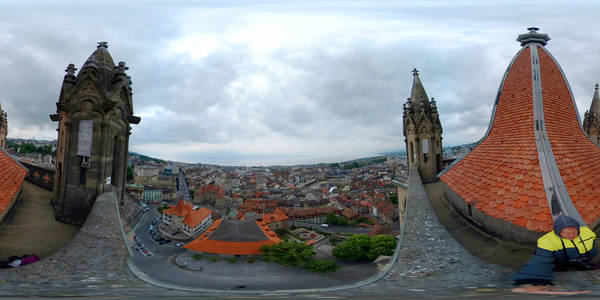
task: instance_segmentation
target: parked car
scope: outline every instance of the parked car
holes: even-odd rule
[[[166,244],[171,242],[171,240],[162,240],[158,243],[161,245]]]
[[[179,247],[183,246],[183,244],[182,243],[178,243],[174,246]]]
[[[322,224],[319,226],[327,228],[328,227],[330,226],[327,224]]]

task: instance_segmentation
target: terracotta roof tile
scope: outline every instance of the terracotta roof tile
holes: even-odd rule
[[[516,57],[505,79],[498,100],[493,122],[488,136],[469,153],[441,176],[441,180],[452,190],[459,195],[468,203],[475,203],[475,208],[490,216],[533,230],[539,230],[541,222],[536,221],[537,214],[531,211],[531,206],[537,206],[541,200],[546,201],[539,166],[533,128],[532,86],[531,81],[531,67],[529,49],[525,47]],[[538,214],[546,214],[548,218],[540,216],[539,219],[545,221],[551,216],[547,210]]]
[[[594,183],[600,182],[600,151],[584,134],[580,128],[576,115],[576,111],[565,80],[556,64],[544,48],[539,48],[539,54],[543,105],[546,128],[554,156],[567,190],[573,203],[586,223],[591,224],[600,214],[597,209],[584,209],[588,207],[596,207],[600,202],[600,190],[593,188]]]
[[[27,174],[27,170],[7,155],[4,151],[0,149],[0,215],[6,210],[9,209],[10,201],[16,196],[20,189]]]

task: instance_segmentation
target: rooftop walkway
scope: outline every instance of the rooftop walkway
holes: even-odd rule
[[[407,223],[398,260],[389,273],[381,279],[365,286],[335,291],[323,291],[313,290],[307,293],[282,294],[276,292],[247,294],[243,297],[269,298],[311,297],[386,298],[392,297],[459,296],[491,297],[508,295],[512,286],[508,278],[516,271],[511,268],[492,264],[472,255],[453,238],[438,220],[418,173],[410,172],[407,208]],[[140,296],[144,295],[159,296],[229,296],[231,291],[215,293],[200,293],[193,291],[168,289],[148,284],[136,278],[127,268],[126,261],[128,254],[123,244],[114,194],[108,193],[98,198],[89,218],[75,237],[64,249],[37,263],[16,269],[0,270],[1,296],[37,295],[72,296]],[[589,296],[600,296],[600,271],[586,272],[571,272],[557,273],[556,284],[568,288],[584,288],[594,291]]]

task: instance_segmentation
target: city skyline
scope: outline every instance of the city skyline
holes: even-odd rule
[[[56,127],[47,116],[54,112],[65,67],[72,62],[78,69],[95,48],[96,42],[106,40],[113,58],[126,61],[133,83],[134,113],[143,119],[132,131],[130,150],[165,159],[192,163],[245,164],[287,164],[344,160],[404,149],[402,130],[402,106],[410,92],[412,67],[417,68],[429,96],[436,99],[444,132],[443,146],[450,146],[474,142],[481,138],[488,126],[493,103],[505,68],[519,44],[514,40],[526,27],[536,26],[553,38],[547,46],[561,63],[573,91],[580,117],[590,104],[595,83],[600,80],[600,71],[594,65],[593,53],[582,51],[573,45],[593,49],[597,47],[598,33],[583,29],[592,28],[593,10],[599,6],[589,2],[578,3],[577,7],[560,2],[550,5],[506,3],[502,4],[455,2],[450,5],[436,1],[413,3],[392,1],[370,2],[318,2],[286,3],[233,1],[227,2],[207,2],[200,6],[183,0],[167,7],[158,2],[107,5],[94,11],[94,19],[80,12],[90,3],[28,1],[0,4],[3,26],[0,43],[3,49],[0,104],[8,113],[9,137],[56,139]]]

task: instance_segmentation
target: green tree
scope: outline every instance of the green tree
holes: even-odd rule
[[[365,235],[353,235],[346,241],[337,245],[332,251],[334,256],[340,260],[353,261],[373,261],[380,255],[392,255],[396,245],[394,237],[387,235],[379,235],[372,237]]]
[[[383,255],[389,256],[392,255],[396,246],[396,241],[393,236],[387,235],[377,235],[370,238],[370,248],[366,255],[367,259],[371,261],[375,260],[378,256]]]
[[[303,266],[312,259],[316,252],[309,246],[302,243],[283,241],[275,245],[266,245],[261,247],[260,251],[264,260],[278,263],[287,266]]]
[[[388,199],[388,200],[394,204],[398,204],[398,195],[396,194],[390,194],[390,195]]]
[[[338,217],[337,223],[339,224],[337,225],[343,226],[347,226],[349,224],[348,220],[342,217]]]
[[[23,143],[20,148],[20,153],[33,153],[37,151],[37,148],[31,143]]]
[[[332,225],[336,225],[338,222],[338,218],[335,213],[331,212],[327,214],[326,218],[325,223]]]
[[[126,180],[131,181],[129,180],[133,180],[133,170],[131,166],[127,166],[127,171]]]
[[[368,252],[370,248],[370,237],[366,235],[352,235],[349,239],[335,247],[332,252],[335,257],[341,260],[352,261],[356,261],[365,260]]]

